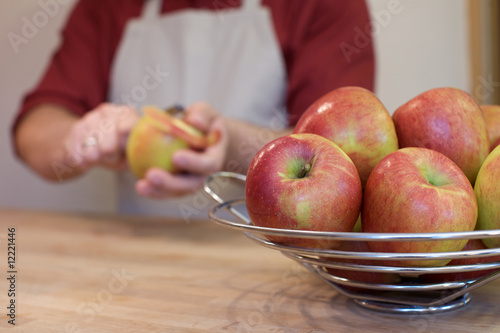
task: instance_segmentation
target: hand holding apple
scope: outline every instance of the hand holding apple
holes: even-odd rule
[[[248,170],[245,191],[247,211],[252,222],[257,226],[287,229],[326,231],[351,231],[359,215],[362,196],[361,182],[355,166],[349,157],[335,144],[326,138],[313,134],[293,134],[278,138],[264,146],[254,157]],[[267,236],[272,241],[300,246],[319,248],[330,248],[338,245],[338,241],[274,236]]]
[[[53,169],[59,180],[70,178],[87,171],[96,166],[101,166],[116,170],[124,170],[128,167],[125,152],[126,141],[131,131],[138,121],[139,116],[134,108],[124,105],[120,105],[108,103],[101,103],[83,116],[74,120],[68,128],[65,136],[60,138],[61,146],[65,153],[66,158],[71,157],[71,167],[67,167],[67,162],[61,163],[54,161],[53,165]]]
[[[428,90],[417,96],[398,108],[393,115],[400,147],[421,147],[435,150],[445,155],[455,162],[466,175],[473,185],[478,171],[489,152],[489,141],[485,122],[480,107],[469,94],[459,89],[445,87]]]
[[[398,141],[395,128],[391,117],[382,103],[371,91],[360,87],[343,87],[332,91],[323,96],[313,103],[300,118],[293,133],[311,133],[320,135],[337,144],[353,161],[357,169],[364,187],[370,173],[379,161],[388,154],[398,149]]]
[[[461,231],[473,231],[475,226],[477,217],[477,204],[473,189],[466,176],[451,159],[436,151],[424,148],[403,148],[386,156],[373,170],[366,185],[363,200],[361,224],[364,232],[391,233],[450,232]],[[465,246],[467,240],[453,240],[431,241],[370,241],[368,245],[373,252],[405,253],[416,253],[459,251]],[[445,265],[449,260],[428,260],[391,261],[396,265],[401,266],[434,266]]]
[[[172,160],[173,154],[180,149],[188,149],[203,150],[217,142],[218,138],[217,132],[207,135],[184,121],[154,106],[147,106],[143,108],[144,115],[133,129],[128,139],[126,148],[128,161],[131,169],[137,178],[143,178],[147,170],[153,167],[161,168],[171,173],[175,173],[180,171],[174,164]]]

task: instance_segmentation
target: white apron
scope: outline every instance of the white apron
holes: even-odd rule
[[[287,125],[284,97],[286,84],[286,73],[284,63],[274,30],[270,9],[260,6],[260,0],[243,0],[241,7],[221,10],[187,9],[161,15],[162,0],[145,0],[142,16],[129,22],[117,51],[112,71],[109,100],[114,103],[129,104],[140,110],[141,106],[151,104],[164,108],[177,104],[186,106],[198,101],[206,101],[222,114],[267,127]],[[129,171],[118,175],[118,209],[120,213],[183,217],[187,221],[196,218],[206,218],[208,209],[214,204],[201,192],[180,199],[158,200],[143,198],[136,193],[134,187],[136,180]]]

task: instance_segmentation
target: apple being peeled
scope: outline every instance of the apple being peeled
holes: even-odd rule
[[[445,155],[455,162],[466,175],[473,185],[479,169],[489,152],[489,140],[485,122],[480,107],[470,95],[460,89],[445,87],[429,90],[415,97],[397,109],[393,115],[400,147],[421,147],[435,150]]]
[[[424,282],[437,283],[455,281],[460,281],[476,279],[485,276],[494,272],[499,269],[493,269],[489,270],[464,271],[453,273],[424,274],[420,279]],[[500,261],[500,256],[493,256],[491,257],[475,257],[451,260],[446,266],[456,266],[481,264]],[[481,250],[488,249],[480,239],[470,239],[462,251]]]
[[[364,232],[389,233],[427,233],[469,231],[474,230],[477,217],[477,204],[473,189],[469,181],[465,175],[451,159],[436,151],[423,148],[403,148],[385,157],[375,168],[369,178],[364,193],[362,211],[362,228]],[[446,240],[436,241],[370,241],[368,245],[373,252],[403,253],[419,253],[461,251],[468,240]],[[437,266],[444,265],[450,260],[411,260],[391,261],[395,266]]]
[[[500,146],[497,146],[488,156],[479,171],[474,189],[478,204],[479,213],[476,228],[479,230],[500,229]],[[490,248],[500,247],[500,238],[490,238],[486,239],[483,239],[484,244]]]
[[[493,150],[500,142],[500,105],[480,105],[481,109],[483,113],[486,125],[490,143],[490,150]]]
[[[293,134],[279,138],[264,146],[254,157],[248,169],[245,188],[246,207],[251,221],[258,226],[286,229],[324,231],[352,231],[360,212],[362,193],[361,182],[355,166],[349,157],[335,144],[326,138],[313,134]],[[280,236],[267,236],[269,240],[281,243],[312,248],[330,248],[338,246],[339,241],[324,239],[311,239]]]
[[[165,111],[153,106],[145,106],[143,109],[144,114],[132,130],[127,141],[126,151],[127,157],[131,170],[137,178],[143,178],[147,170],[153,167],[158,167],[170,172],[175,173],[179,171],[172,162],[172,157],[175,152],[180,149],[190,149],[202,150],[218,141],[218,133],[207,135],[187,123],[181,119],[176,117]]]
[[[364,187],[370,173],[377,163],[388,154],[398,149],[398,142],[395,128],[391,117],[382,103],[371,91],[360,87],[342,87],[334,90],[321,97],[310,106],[300,118],[293,133],[310,133],[317,134],[329,139],[338,145],[341,149],[345,151],[355,164]]]

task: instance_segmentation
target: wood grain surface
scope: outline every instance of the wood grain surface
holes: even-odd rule
[[[161,219],[81,215],[46,212],[30,212],[0,209],[0,269],[4,277],[0,281],[1,332],[121,332],[261,332],[265,333],[306,332],[312,333],[347,332],[500,332],[500,280],[474,290],[471,302],[464,308],[450,312],[432,315],[394,315],[375,312],[361,308],[314,275],[280,253],[263,247],[248,239],[240,231],[227,229],[207,221],[189,223]],[[9,226],[16,229],[15,297],[16,313],[15,326],[9,324],[8,307],[12,298],[7,295],[10,287],[7,247]]]

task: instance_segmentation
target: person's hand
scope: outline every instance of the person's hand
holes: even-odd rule
[[[205,103],[196,103],[185,109],[186,115],[183,120],[207,134],[219,132],[219,140],[213,145],[202,151],[198,151],[190,149],[185,149],[177,151],[173,157],[173,161],[177,168],[183,171],[181,174],[171,174],[159,168],[152,168],[148,170],[144,178],[136,182],[136,190],[139,194],[147,197],[161,199],[180,196],[193,192],[203,184],[205,178],[212,173],[222,170],[226,156],[228,142],[227,131],[225,127],[223,117],[209,105]]]
[[[132,108],[128,106],[103,103],[93,110],[87,113],[72,126],[67,135],[65,141],[65,148],[73,159],[72,163],[79,171],[83,172],[94,166],[99,165],[118,170],[124,170],[127,165],[125,152],[126,142],[129,134],[133,127],[139,119],[138,113]]]

